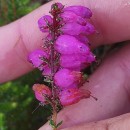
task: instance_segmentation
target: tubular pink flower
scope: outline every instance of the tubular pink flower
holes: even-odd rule
[[[81,25],[86,25],[87,21],[83,18],[75,14],[74,12],[70,11],[64,11],[60,16],[66,24],[67,23],[69,22],[70,23],[75,22]]]
[[[43,59],[44,58],[48,58],[48,57],[47,53],[43,50],[37,49],[39,50],[36,50],[29,54],[28,58],[29,62],[31,62],[32,63],[34,67],[38,67],[41,71],[42,70],[42,66],[40,66],[46,64]]]
[[[75,22],[71,23],[66,23],[61,29],[61,30],[63,33],[64,34],[72,35],[76,36],[81,34],[86,35],[87,35],[91,34],[95,32],[95,30],[94,26],[87,22],[88,23],[84,26],[81,25]]]
[[[38,21],[38,24],[40,31],[44,32],[48,32],[49,30],[49,26],[52,25],[53,21],[54,20],[50,17],[52,16],[46,15],[42,16]]]
[[[92,13],[90,9],[86,7],[82,6],[69,6],[65,8],[64,7],[64,11],[71,11],[75,13],[75,14],[84,18],[90,18],[92,15]]]
[[[60,66],[64,67],[65,68],[75,70],[80,71],[84,69],[90,65],[90,62],[91,64],[94,60],[95,62],[95,57],[91,52],[87,55],[82,55],[78,54],[72,55],[74,54],[70,55],[61,55],[60,60]]]
[[[63,106],[66,106],[74,104],[80,101],[82,99],[91,97],[90,96],[91,92],[86,90],[74,88],[70,88],[72,89],[66,89],[60,92],[59,97],[60,101]]]
[[[83,54],[87,55],[90,51],[89,47],[76,39],[75,37],[68,35],[62,35],[58,37],[56,41],[55,46],[56,51],[62,54]]]
[[[78,84],[81,84],[83,79],[82,74],[81,72],[76,71],[72,71],[68,69],[61,69],[55,74],[54,79],[54,81],[57,86],[61,89],[72,88],[76,88],[80,85]]]
[[[40,101],[41,102],[45,103],[46,101],[46,96],[49,97],[51,96],[51,91],[48,87],[43,84],[34,84],[32,90],[33,88],[33,90],[35,94],[36,99]]]

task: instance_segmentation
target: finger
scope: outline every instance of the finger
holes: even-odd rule
[[[76,126],[68,128],[62,129],[60,130],[130,130],[130,113],[126,114],[120,116],[105,120],[97,122],[90,123],[86,124],[85,123],[81,125]]]
[[[65,108],[59,113],[57,122],[63,120],[62,128],[70,127],[71,126],[80,124],[80,123],[96,121],[105,119],[120,115],[124,113],[126,113],[130,111],[130,99],[129,101],[130,93],[130,85],[129,87],[130,82],[129,78],[130,74],[130,44],[127,44],[126,46],[116,52],[111,53],[109,56],[101,65],[90,78],[88,83],[85,84],[83,88],[85,89],[89,89],[92,93],[92,94],[98,98],[97,102],[91,98],[82,100],[78,103],[67,107]],[[50,130],[50,126],[46,125],[39,130]]]
[[[42,43],[41,39],[45,37],[45,34],[41,33],[38,28],[37,25],[37,20],[43,15],[47,14],[50,8],[50,5],[56,1],[52,1],[52,2],[42,6],[28,15],[17,21],[4,27],[0,27],[0,52],[1,50],[0,57],[0,75],[4,75],[0,78],[0,82],[3,82],[8,80],[13,79],[23,74],[32,69],[32,68],[26,59],[28,53],[37,48],[41,47]],[[94,1],[96,0],[81,1],[75,0],[71,0],[71,2],[66,0],[58,0],[67,6],[72,5],[83,5],[87,6],[92,10],[94,15],[93,16],[92,21],[97,29],[97,31],[100,33],[94,37],[92,41],[94,46],[100,45],[104,43],[112,43],[127,40],[130,38],[130,24],[129,19],[130,21],[129,13],[130,15],[129,1],[127,0],[117,0],[113,1],[109,0],[106,1],[102,0]],[[9,76],[8,72],[10,71],[12,72]]]

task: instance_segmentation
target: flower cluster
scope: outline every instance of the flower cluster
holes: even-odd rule
[[[45,103],[47,98],[52,99],[54,99],[54,95],[58,95],[57,96],[60,102],[63,106],[70,105],[76,103],[81,99],[90,97],[91,93],[89,91],[80,89],[78,88],[83,85],[84,81],[82,70],[89,66],[91,63],[95,61],[95,57],[93,53],[91,51],[89,45],[89,41],[87,37],[89,35],[95,32],[95,28],[94,27],[89,21],[92,15],[92,12],[87,7],[81,6],[73,6],[65,7],[60,3],[56,3],[51,6],[50,14],[52,15],[45,15],[41,17],[38,21],[38,24],[40,31],[47,34],[47,36],[44,43],[44,48],[40,50],[40,49],[34,51],[30,54],[28,58],[31,63],[42,72],[43,75],[49,78],[53,86],[52,90],[55,89],[55,91],[51,92],[51,89],[44,85],[36,84],[32,87],[35,93],[36,98],[40,101]]]

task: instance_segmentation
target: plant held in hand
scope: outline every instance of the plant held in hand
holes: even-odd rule
[[[95,32],[95,29],[93,25],[88,22],[93,13],[87,7],[81,6],[70,6],[65,8],[61,3],[56,3],[51,6],[50,15],[44,15],[38,20],[38,24],[40,31],[47,34],[45,40],[43,49],[34,50],[33,52],[29,54],[28,59],[33,65],[33,66],[37,68],[41,71],[43,76],[44,76],[46,81],[49,80],[49,85],[47,86],[43,84],[34,84],[33,87],[36,99],[40,101],[43,104],[51,104],[53,111],[52,119],[50,120],[50,124],[54,130],[55,130],[60,126],[62,122],[58,123],[56,121],[58,109],[59,104],[63,106],[71,105],[79,101],[84,98],[88,98],[91,96],[91,92],[87,90],[80,89],[84,82],[83,74],[81,71],[87,67],[93,62],[95,61],[95,56],[91,51],[89,47],[89,42],[87,36]]]

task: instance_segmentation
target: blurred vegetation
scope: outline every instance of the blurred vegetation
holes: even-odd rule
[[[40,2],[36,2],[29,0],[0,0],[0,25],[3,25],[15,20],[26,14],[30,12],[36,8],[40,6]]]
[[[0,85],[0,130],[36,130],[46,122],[47,118],[50,114],[50,112],[47,107],[39,107],[37,111],[35,111],[32,115],[32,111],[38,106],[38,101],[34,100],[34,96],[31,88],[34,83],[42,81],[40,80],[42,79],[37,79],[35,78],[40,76],[39,72],[35,71],[34,71],[29,74],[24,76],[23,77],[11,82],[8,82],[4,84]],[[41,5],[47,2],[47,0],[0,0],[0,26],[7,24],[21,17],[30,12]]]

